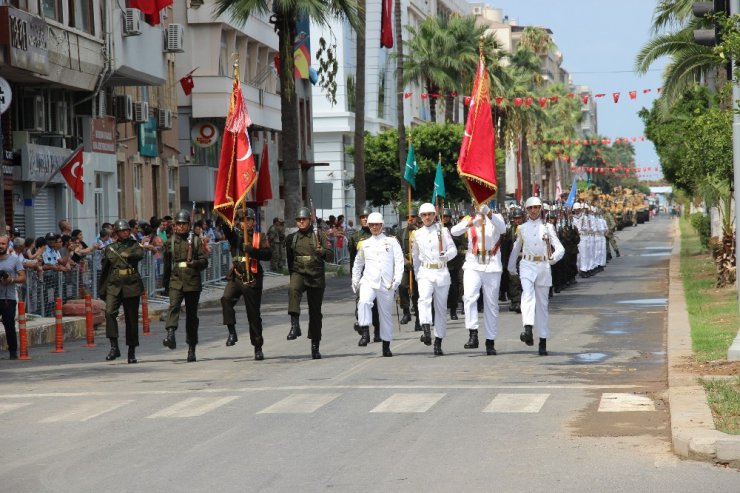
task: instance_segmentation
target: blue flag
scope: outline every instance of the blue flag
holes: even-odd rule
[[[565,203],[566,207],[571,208],[575,202],[577,189],[576,188],[576,178],[574,177],[573,183],[568,197]]]

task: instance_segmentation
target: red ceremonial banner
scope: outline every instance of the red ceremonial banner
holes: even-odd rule
[[[60,169],[60,172],[65,179],[68,185],[73,192],[76,200],[83,204],[84,200],[83,162],[83,146],[81,145],[74,151]]]
[[[393,0],[382,0],[381,28],[380,43],[380,47],[393,48],[393,39],[392,22],[391,18],[393,10]]]

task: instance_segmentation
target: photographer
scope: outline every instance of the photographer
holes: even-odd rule
[[[5,330],[9,353],[9,359],[18,359],[18,344],[15,326],[15,319],[17,298],[16,285],[25,283],[25,272],[22,264],[21,257],[8,251],[9,237],[3,234],[0,238],[0,315]]]

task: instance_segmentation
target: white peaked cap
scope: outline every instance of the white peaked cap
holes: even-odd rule
[[[419,210],[419,214],[430,213],[436,213],[436,210],[433,204],[429,203],[425,203],[420,206]]]
[[[542,202],[539,197],[531,197],[526,200],[525,204],[525,208],[528,208],[534,206],[542,206]]]

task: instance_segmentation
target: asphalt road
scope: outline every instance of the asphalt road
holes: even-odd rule
[[[442,358],[420,343],[412,325],[403,326],[392,346],[394,358],[381,358],[379,343],[360,348],[353,328],[353,298],[347,277],[330,279],[325,299],[323,360],[311,360],[308,339],[288,340],[287,292],[270,293],[263,302],[266,360],[254,362],[247,331],[242,327],[237,345],[227,349],[219,307],[202,309],[198,363],[185,363],[184,328],[178,331],[178,349],[171,351],[161,345],[162,323],[153,324],[152,337],[142,337],[138,365],[103,361],[108,349],[101,338],[97,348],[82,348],[82,342],[67,343],[65,354],[51,354],[51,347],[33,348],[31,362],[0,360],[0,490],[9,492],[248,491],[508,491],[740,491],[738,471],[676,458],[671,452],[669,415],[663,399],[666,389],[665,322],[672,224],[665,215],[619,233],[622,257],[611,261],[606,271],[556,295],[551,304],[550,356],[542,357],[519,341],[521,317],[502,308],[496,357],[484,357],[484,350],[463,350],[467,335],[462,319],[450,322]]]

